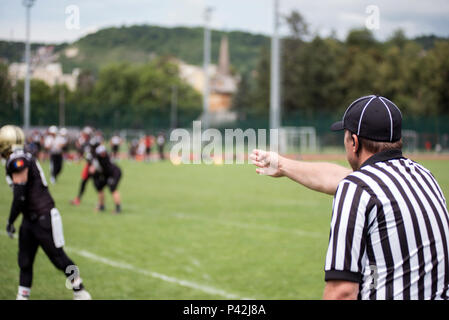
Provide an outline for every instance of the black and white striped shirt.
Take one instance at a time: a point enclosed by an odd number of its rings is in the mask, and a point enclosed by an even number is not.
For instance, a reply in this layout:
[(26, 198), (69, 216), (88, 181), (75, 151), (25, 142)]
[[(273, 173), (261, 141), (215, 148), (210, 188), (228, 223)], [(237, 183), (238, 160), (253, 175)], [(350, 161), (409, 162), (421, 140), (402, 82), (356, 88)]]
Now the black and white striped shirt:
[(438, 184), (430, 171), (414, 161), (404, 158), (400, 150), (390, 150), (375, 154), (364, 163), (359, 170), (355, 171), (340, 182), (334, 198), (329, 245), (325, 265), (325, 280), (344, 280), (360, 283), (359, 299), (449, 299), (449, 217), (444, 196)]

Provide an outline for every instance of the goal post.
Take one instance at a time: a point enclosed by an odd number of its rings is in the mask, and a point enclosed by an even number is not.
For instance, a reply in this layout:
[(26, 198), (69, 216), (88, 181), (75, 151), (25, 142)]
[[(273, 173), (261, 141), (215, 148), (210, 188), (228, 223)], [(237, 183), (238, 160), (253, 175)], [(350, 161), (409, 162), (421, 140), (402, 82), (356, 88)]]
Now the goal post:
[(418, 134), (416, 131), (412, 130), (402, 130), (403, 149), (405, 152), (412, 153), (418, 151), (418, 147), (419, 139)]
[(316, 129), (313, 127), (281, 127), (279, 130), (279, 149), (280, 153), (286, 154), (293, 153), (299, 153), (310, 152), (315, 153), (317, 150), (317, 142)]

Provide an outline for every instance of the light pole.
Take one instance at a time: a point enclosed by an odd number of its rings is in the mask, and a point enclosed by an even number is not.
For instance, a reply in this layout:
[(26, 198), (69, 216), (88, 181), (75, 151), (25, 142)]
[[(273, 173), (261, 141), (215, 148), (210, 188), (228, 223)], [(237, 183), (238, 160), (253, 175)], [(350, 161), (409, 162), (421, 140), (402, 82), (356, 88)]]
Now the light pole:
[(30, 125), (30, 10), (36, 0), (23, 0), (23, 4), (26, 8), (26, 40), (25, 51), (26, 73), (24, 89), (24, 129), (29, 129)]
[(172, 84), (171, 108), (170, 125), (172, 130), (176, 129), (177, 127), (177, 107), (178, 93), (177, 86)]
[(203, 56), (204, 82), (203, 105), (203, 128), (208, 128), (209, 124), (209, 93), (210, 89), (209, 84), (209, 76), (210, 54), (210, 47), (211, 37), (210, 32), (209, 25), (211, 14), (213, 9), (210, 7), (205, 8), (204, 17), (205, 21), (204, 28), (204, 51)]
[(274, 0), (274, 26), (271, 44), (271, 68), (270, 91), (270, 129), (279, 129), (281, 124), (280, 109), (280, 50), (278, 30), (279, 24), (279, 0)]
[(64, 89), (63, 82), (59, 80), (59, 77), (57, 82), (59, 90), (59, 126), (60, 128), (65, 127), (65, 94)]

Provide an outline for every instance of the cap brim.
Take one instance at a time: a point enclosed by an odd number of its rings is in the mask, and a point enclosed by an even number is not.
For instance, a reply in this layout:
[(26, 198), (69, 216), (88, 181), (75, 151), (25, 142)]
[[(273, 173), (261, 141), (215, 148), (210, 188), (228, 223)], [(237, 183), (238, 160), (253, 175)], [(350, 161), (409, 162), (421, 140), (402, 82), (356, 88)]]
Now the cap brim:
[(344, 129), (343, 121), (338, 121), (331, 125), (331, 130), (334, 131), (340, 131)]

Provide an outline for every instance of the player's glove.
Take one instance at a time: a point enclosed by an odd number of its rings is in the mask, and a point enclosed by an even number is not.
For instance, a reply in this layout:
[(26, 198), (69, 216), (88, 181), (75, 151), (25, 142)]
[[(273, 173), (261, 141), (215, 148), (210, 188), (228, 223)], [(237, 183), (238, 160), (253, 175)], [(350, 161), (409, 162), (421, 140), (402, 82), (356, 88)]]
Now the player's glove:
[(15, 229), (14, 225), (10, 223), (8, 223), (6, 227), (6, 231), (9, 237), (12, 239), (14, 238), (14, 234), (16, 230)]

